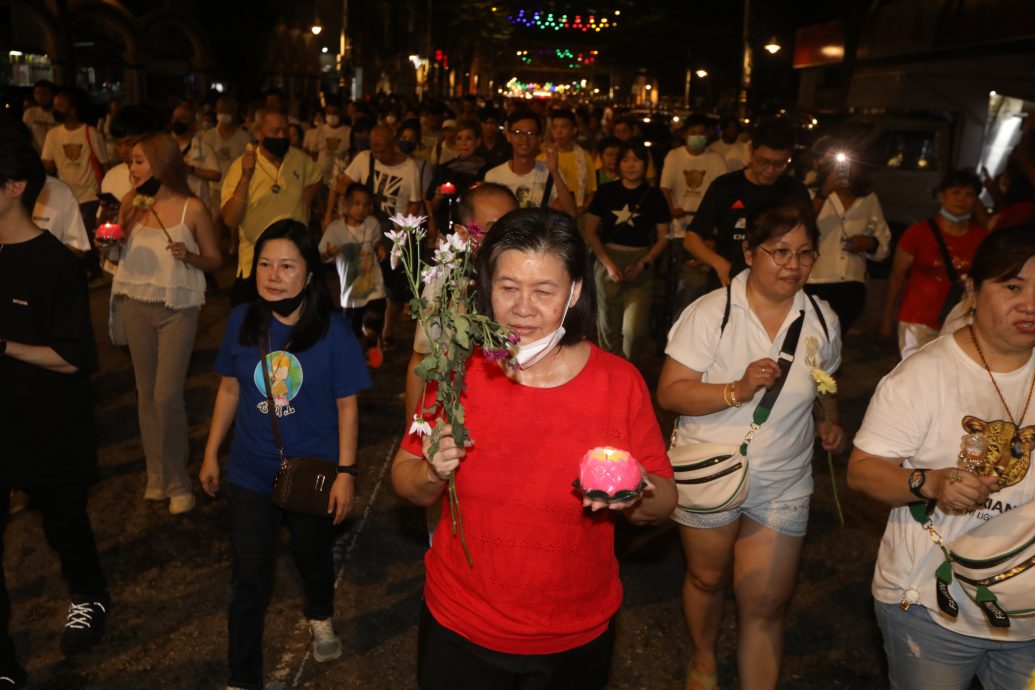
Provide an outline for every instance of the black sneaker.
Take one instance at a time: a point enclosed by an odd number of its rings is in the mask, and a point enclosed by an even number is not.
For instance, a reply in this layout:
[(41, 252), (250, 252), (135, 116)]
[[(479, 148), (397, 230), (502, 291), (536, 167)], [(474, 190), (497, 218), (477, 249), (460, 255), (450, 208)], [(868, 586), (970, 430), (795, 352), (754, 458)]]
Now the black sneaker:
[(72, 602), (69, 607), (67, 622), (61, 639), (60, 648), (65, 655), (71, 655), (84, 652), (101, 640), (104, 634), (107, 611), (110, 605), (109, 599), (106, 595), (102, 600), (98, 601), (85, 600)]

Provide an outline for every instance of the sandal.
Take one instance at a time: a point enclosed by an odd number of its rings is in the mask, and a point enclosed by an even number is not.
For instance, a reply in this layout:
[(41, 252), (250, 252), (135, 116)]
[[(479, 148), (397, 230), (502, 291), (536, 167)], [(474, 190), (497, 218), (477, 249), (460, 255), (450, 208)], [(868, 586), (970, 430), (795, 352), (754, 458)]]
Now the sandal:
[(696, 683), (702, 690), (718, 690), (718, 674), (703, 674), (693, 669), (692, 661), (688, 664), (687, 671), (687, 690), (690, 690), (691, 686)]

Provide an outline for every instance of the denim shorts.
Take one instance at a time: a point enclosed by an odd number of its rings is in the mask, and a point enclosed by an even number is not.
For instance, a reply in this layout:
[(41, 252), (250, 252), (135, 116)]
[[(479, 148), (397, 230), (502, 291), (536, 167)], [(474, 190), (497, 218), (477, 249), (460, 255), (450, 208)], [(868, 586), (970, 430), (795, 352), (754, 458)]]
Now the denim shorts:
[(701, 529), (709, 529), (721, 527), (736, 522), (742, 514), (755, 522), (782, 535), (794, 537), (802, 537), (806, 535), (809, 515), (810, 495), (799, 498), (773, 501), (756, 507), (747, 508), (742, 506), (726, 511), (714, 513), (697, 513), (686, 510), (677, 506), (672, 516), (673, 520), (683, 526)]
[(889, 670), (889, 685), (891, 690), (967, 690), (976, 676), (985, 688), (1000, 690), (1023, 690), (1028, 687), (1035, 667), (1035, 640), (1013, 641), (978, 638), (955, 632), (940, 625), (931, 618), (932, 614), (925, 606), (914, 604), (905, 612), (898, 605), (875, 601), (875, 610), (877, 621), (883, 635)]

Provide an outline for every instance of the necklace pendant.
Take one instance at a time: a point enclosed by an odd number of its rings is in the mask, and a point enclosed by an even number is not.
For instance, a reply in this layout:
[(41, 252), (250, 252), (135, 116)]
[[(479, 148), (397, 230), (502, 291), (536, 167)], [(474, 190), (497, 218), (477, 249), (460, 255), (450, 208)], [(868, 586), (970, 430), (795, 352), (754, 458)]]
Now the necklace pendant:
[(1014, 460), (1019, 460), (1023, 454), (1023, 444), (1016, 430), (1011, 442), (1011, 455)]
[(281, 188), (278, 183), (271, 186), (271, 191), (275, 194), (279, 193), (281, 190)]

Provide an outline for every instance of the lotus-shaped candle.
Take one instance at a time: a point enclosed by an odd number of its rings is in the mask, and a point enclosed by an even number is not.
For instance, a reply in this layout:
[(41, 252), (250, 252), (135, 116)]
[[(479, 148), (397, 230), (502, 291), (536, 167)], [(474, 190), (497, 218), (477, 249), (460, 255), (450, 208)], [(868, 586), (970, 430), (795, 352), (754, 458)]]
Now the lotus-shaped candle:
[(124, 233), (118, 224), (107, 222), (100, 225), (97, 229), (95, 235), (95, 239), (97, 243), (106, 246), (114, 245), (120, 242), (124, 239)]
[(614, 503), (633, 500), (642, 492), (646, 484), (640, 464), (629, 452), (611, 447), (600, 447), (589, 450), (581, 459), (578, 480), (573, 484), (589, 498)]

